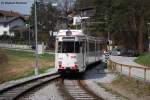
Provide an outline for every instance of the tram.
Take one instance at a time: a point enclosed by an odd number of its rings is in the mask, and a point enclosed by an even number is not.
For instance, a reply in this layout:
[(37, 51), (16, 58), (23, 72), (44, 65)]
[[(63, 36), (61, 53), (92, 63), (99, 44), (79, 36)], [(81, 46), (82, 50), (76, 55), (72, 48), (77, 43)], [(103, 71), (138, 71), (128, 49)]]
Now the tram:
[(87, 65), (97, 62), (101, 60), (101, 50), (100, 46), (102, 45), (102, 40), (98, 39), (97, 39), (94, 37), (88, 36), (84, 34), (82, 30), (61, 30), (57, 33), (59, 34), (56, 36), (55, 48), (56, 46), (55, 53), (55, 69), (60, 73), (70, 73), (74, 72), (77, 73), (81, 73), (85, 71), (87, 67)]

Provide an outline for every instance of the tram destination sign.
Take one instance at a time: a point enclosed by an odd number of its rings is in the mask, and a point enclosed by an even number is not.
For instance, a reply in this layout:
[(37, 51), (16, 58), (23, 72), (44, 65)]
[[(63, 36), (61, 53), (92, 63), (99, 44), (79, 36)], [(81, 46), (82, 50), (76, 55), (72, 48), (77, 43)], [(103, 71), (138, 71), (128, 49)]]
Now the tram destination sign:
[(74, 41), (75, 39), (75, 37), (63, 37), (63, 41)]

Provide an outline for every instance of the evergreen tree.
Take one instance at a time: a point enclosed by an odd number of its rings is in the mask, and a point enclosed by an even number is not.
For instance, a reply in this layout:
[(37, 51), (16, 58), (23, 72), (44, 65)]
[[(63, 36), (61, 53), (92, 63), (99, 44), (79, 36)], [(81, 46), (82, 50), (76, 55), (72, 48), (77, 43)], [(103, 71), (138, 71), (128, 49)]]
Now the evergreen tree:
[[(92, 24), (91, 23), (89, 29), (90, 33), (95, 33), (91, 35), (105, 37), (107, 40), (108, 36), (108, 32), (110, 32), (110, 37), (114, 42), (114, 44), (122, 45), (126, 48), (131, 48), (138, 49), (139, 52), (143, 52), (146, 48), (148, 44), (145, 42), (148, 40), (147, 31), (147, 24), (150, 20), (150, 0), (94, 0), (95, 13), (93, 17), (91, 18), (91, 22), (96, 22)], [(77, 0), (78, 2), (83, 3), (83, 1), (86, 2), (86, 0)]]

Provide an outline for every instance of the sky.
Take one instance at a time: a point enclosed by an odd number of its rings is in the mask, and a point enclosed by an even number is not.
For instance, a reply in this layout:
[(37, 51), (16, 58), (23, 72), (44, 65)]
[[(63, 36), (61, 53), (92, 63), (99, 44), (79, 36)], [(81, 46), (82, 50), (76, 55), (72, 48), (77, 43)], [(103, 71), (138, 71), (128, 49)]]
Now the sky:
[(29, 15), (31, 11), (31, 7), (34, 1), (35, 0), (0, 0), (0, 10), (4, 10), (8, 11), (6, 10), (11, 11), (15, 11), (20, 13), (24, 15)]
[[(31, 7), (34, 2), (34, 0), (0, 0), (0, 10), (5, 10), (18, 12), (24, 15), (29, 15), (31, 12)], [(60, 4), (58, 3), (63, 3), (63, 0), (42, 0), (45, 2), (57, 3)], [(72, 0), (70, 1), (74, 1), (76, 0)]]

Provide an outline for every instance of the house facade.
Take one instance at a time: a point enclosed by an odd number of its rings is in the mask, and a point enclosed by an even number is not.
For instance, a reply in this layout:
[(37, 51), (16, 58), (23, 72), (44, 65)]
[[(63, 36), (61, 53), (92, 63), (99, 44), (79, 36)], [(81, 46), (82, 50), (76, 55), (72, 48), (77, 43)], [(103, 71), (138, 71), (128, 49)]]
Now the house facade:
[(9, 28), (9, 26), (6, 26), (2, 24), (0, 24), (0, 36), (5, 34), (6, 35), (10, 35)]
[(18, 30), (18, 31), (22, 31), (26, 29), (26, 23), (24, 22), (26, 22), (23, 16), (16, 12), (8, 11), (4, 11), (0, 10), (0, 36), (3, 35), (13, 36), (15, 31)]

